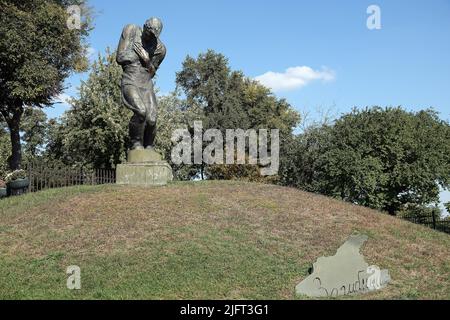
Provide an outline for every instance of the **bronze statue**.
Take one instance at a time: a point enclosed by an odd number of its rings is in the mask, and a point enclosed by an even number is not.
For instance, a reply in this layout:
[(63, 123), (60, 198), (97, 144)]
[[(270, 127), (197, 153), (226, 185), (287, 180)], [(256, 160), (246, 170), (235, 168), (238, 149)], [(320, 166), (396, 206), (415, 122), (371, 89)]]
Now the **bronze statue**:
[(142, 29), (136, 25), (127, 25), (123, 30), (117, 52), (117, 62), (123, 67), (123, 74), (121, 87), (124, 105), (134, 112), (129, 125), (129, 132), (132, 145), (131, 150), (148, 149), (152, 149), (155, 140), (157, 116), (157, 103), (152, 80), (157, 70), (164, 59), (166, 54), (166, 48), (159, 38), (163, 25), (159, 18), (151, 18), (145, 22)]

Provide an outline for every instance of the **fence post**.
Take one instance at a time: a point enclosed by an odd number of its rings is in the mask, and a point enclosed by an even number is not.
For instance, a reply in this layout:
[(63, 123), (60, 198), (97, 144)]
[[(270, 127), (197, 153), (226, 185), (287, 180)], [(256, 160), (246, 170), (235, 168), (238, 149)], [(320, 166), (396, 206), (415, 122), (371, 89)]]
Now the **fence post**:
[(432, 215), (433, 225), (433, 229), (436, 229), (436, 221), (435, 210), (432, 210)]
[(28, 192), (33, 192), (33, 187), (34, 183), (32, 175), (32, 166), (30, 161), (27, 165), (29, 181), (30, 181), (29, 185)]

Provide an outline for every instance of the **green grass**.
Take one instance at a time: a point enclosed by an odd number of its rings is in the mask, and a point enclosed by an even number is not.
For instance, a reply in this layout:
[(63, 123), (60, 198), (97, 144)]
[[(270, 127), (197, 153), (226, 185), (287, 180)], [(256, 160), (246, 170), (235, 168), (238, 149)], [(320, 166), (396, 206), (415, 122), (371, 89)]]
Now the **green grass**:
[[(371, 299), (450, 299), (450, 236), (391, 217), (375, 211), (292, 189), (274, 186), (239, 182), (204, 182), (199, 183), (176, 183), (162, 188), (136, 188), (113, 186), (79, 187), (53, 190), (7, 199), (0, 201), (0, 299), (297, 299), (294, 294), (295, 285), (306, 277), (309, 266), (320, 256), (333, 255), (338, 247), (354, 232), (363, 232), (370, 237), (363, 251), (368, 262), (390, 270), (393, 281), (385, 290), (356, 298)], [(77, 292), (66, 289), (66, 267), (77, 264), (81, 269), (82, 289)]]

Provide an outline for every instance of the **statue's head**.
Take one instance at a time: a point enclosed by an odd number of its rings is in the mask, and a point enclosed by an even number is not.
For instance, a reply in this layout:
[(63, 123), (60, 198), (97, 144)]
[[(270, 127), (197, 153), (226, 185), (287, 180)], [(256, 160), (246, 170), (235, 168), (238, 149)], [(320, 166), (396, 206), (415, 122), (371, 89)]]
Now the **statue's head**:
[(152, 35), (158, 38), (162, 30), (163, 26), (163, 25), (160, 19), (158, 18), (152, 17), (145, 22), (144, 26), (143, 31), (145, 35), (150, 36)]

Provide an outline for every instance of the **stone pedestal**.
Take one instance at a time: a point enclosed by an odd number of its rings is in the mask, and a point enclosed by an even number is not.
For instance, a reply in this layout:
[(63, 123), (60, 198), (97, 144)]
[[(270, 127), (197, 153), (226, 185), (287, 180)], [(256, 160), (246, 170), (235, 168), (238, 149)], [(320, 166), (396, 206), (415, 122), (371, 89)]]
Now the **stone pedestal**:
[(153, 150), (144, 149), (140, 150), (133, 150), (128, 153), (128, 162), (125, 164), (121, 164), (117, 166), (116, 175), (116, 183), (122, 185), (145, 186), (162, 186), (173, 180), (172, 169), (168, 163), (162, 159), (161, 155)]

